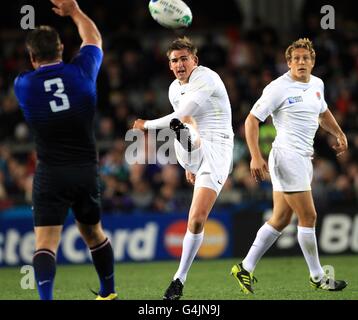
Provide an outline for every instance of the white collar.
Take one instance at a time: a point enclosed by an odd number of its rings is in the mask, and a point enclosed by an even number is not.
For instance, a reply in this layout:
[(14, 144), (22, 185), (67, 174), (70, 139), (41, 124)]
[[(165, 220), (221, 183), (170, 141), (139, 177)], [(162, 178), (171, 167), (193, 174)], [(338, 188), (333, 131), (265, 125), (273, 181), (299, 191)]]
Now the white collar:
[(40, 65), (39, 67), (45, 67), (59, 64), (63, 61), (58, 61), (56, 62), (45, 64)]

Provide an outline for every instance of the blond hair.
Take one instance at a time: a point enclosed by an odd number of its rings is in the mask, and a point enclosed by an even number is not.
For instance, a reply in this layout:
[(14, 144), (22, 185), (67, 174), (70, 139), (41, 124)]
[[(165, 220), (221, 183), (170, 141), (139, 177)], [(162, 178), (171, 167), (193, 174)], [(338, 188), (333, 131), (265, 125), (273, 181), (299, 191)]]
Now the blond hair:
[(181, 50), (185, 49), (195, 56), (196, 56), (198, 50), (197, 49), (197, 48), (188, 37), (184, 36), (185, 37), (178, 38), (173, 41), (169, 47), (167, 51), (167, 57), (169, 58), (172, 51), (177, 50)]
[(302, 48), (307, 49), (310, 53), (311, 58), (314, 62), (315, 61), (316, 55), (315, 51), (313, 47), (313, 44), (311, 40), (307, 38), (301, 38), (295, 41), (286, 49), (285, 56), (287, 62), (291, 61), (292, 57), (292, 54), (293, 50), (300, 48)]

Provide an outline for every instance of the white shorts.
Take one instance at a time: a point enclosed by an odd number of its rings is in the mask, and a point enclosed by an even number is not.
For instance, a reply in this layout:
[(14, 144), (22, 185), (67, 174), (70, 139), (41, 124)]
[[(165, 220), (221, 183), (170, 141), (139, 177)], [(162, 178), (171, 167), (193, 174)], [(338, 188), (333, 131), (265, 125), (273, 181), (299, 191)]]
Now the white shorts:
[(205, 187), (212, 189), (219, 195), (220, 192), (232, 168), (233, 146), (229, 140), (224, 143), (213, 142), (201, 138), (201, 143), (199, 148), (189, 153), (183, 148), (179, 141), (175, 140), (174, 145), (176, 154), (178, 161), (183, 168), (196, 175), (194, 188)]
[(273, 148), (272, 149), (269, 156), (269, 169), (274, 192), (275, 191), (284, 192), (294, 192), (307, 191), (311, 190), (311, 183), (313, 175), (313, 168), (311, 158), (310, 156), (305, 156), (293, 151), (287, 149)]

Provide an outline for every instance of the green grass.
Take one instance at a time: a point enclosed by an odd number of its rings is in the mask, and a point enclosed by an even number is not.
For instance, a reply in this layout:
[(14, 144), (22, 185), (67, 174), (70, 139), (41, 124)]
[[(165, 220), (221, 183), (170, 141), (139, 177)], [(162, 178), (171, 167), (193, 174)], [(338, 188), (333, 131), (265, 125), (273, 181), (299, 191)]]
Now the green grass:
[[(268, 299), (275, 300), (325, 300), (358, 299), (358, 256), (330, 256), (321, 258), (322, 265), (329, 264), (335, 267), (337, 279), (344, 279), (348, 281), (348, 286), (343, 292), (327, 292), (320, 290), (315, 290), (310, 287), (308, 281), (308, 272), (303, 257), (281, 258), (263, 258), (257, 267), (255, 275), (258, 279), (254, 295), (245, 295), (239, 291), (239, 287), (237, 283), (229, 273), (232, 266), (238, 260), (230, 259), (202, 261), (195, 261), (192, 267), (185, 285), (183, 300), (195, 300), (199, 299), (208, 300), (264, 300)], [(116, 284), (120, 299), (141, 300), (160, 300), (178, 265), (178, 260), (169, 262), (141, 263), (120, 263), (116, 265)], [(96, 274), (92, 265), (79, 265), (75, 266), (58, 266), (56, 278), (54, 297), (60, 300), (81, 300), (95, 298), (89, 291), (90, 287), (94, 289), (98, 287)], [(0, 300), (8, 299), (13, 300), (29, 300), (38, 299), (36, 290), (23, 290), (20, 286), (20, 280), (24, 275), (20, 273), (20, 268), (0, 268)]]

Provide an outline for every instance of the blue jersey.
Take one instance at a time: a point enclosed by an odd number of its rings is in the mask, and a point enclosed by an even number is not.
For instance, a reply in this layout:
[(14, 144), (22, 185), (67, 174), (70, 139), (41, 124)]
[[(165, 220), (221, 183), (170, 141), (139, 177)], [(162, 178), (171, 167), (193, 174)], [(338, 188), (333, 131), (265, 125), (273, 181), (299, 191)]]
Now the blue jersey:
[(66, 64), (62, 62), (54, 64), (42, 66), (33, 71), (20, 74), (15, 80), (14, 88), (16, 96), (25, 118), (34, 135), (38, 159), (44, 163), (51, 165), (83, 165), (97, 162), (97, 156), (94, 133), (94, 117), (97, 97), (96, 92), (96, 81), (103, 56), (102, 50), (94, 45), (86, 45), (81, 48), (79, 52), (70, 63)]

